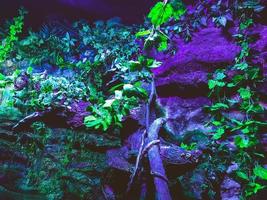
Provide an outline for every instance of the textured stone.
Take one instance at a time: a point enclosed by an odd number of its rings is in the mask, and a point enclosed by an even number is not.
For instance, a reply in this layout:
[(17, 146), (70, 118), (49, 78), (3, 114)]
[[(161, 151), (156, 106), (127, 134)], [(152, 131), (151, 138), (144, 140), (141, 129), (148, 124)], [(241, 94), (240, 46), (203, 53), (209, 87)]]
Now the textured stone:
[(208, 27), (194, 34), (191, 42), (187, 43), (180, 39), (177, 39), (178, 52), (174, 56), (170, 57), (170, 56), (165, 59), (160, 56), (160, 60), (163, 62), (162, 66), (153, 70), (155, 76), (157, 89), (160, 96), (171, 96), (175, 95), (184, 96), (198, 96), (207, 92), (207, 74), (213, 71), (217, 68), (223, 67), (232, 63), (240, 50), (240, 47), (236, 45), (233, 41), (228, 40), (220, 28)]
[(205, 106), (210, 105), (209, 99), (205, 97), (188, 98), (174, 97), (170, 97), (166, 98), (158, 98), (158, 104), (165, 116), (168, 120), (165, 127), (168, 129), (169, 134), (173, 134), (174, 136), (181, 135), (189, 131), (203, 131), (208, 129), (204, 125), (208, 116), (204, 113), (203, 108)]
[(241, 189), (241, 185), (232, 179), (227, 176), (226, 176), (223, 181), (222, 185), (221, 186), (221, 196), (222, 200), (239, 200), (240, 198)]

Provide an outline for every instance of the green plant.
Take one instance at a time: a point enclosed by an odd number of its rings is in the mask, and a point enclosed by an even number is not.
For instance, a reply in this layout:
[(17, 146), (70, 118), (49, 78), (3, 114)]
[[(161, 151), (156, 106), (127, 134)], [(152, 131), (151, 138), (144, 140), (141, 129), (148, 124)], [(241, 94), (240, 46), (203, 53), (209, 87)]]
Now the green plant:
[(159, 2), (155, 4), (148, 15), (149, 20), (150, 19), (152, 26), (153, 27), (148, 30), (142, 30), (137, 33), (136, 32), (136, 37), (146, 37), (144, 45), (145, 49), (150, 49), (148, 48), (156, 47), (158, 51), (163, 51), (167, 49), (168, 47), (168, 42), (169, 38), (168, 37), (160, 28), (160, 26), (167, 22), (172, 18), (176, 20), (180, 20), (178, 19), (184, 14), (186, 10), (181, 1), (174, 1), (168, 2), (168, 0), (164, 0), (163, 2)]
[[(90, 90), (84, 83), (77, 80), (69, 80), (63, 77), (58, 77), (39, 75), (35, 75), (31, 74), (28, 69), (27, 78), (28, 76), (28, 84), (23, 88), (19, 90), (14, 90), (14, 96), (13, 100), (15, 106), (26, 112), (37, 110), (44, 110), (48, 107), (53, 106), (68, 106), (72, 103), (73, 99), (80, 100), (86, 100), (89, 95)], [(24, 72), (21, 72), (19, 77), (23, 75)]]
[(15, 43), (16, 42), (18, 41), (18, 34), (22, 32), (22, 30), (24, 23), (24, 17), (27, 12), (23, 9), (20, 9), (19, 12), (19, 16), (18, 16), (13, 19), (13, 23), (9, 28), (9, 32), (5, 39), (2, 42), (1, 40), (0, 51), (0, 63), (4, 62), (12, 51)]
[[(137, 106), (139, 102), (139, 98), (142, 99), (146, 99), (147, 95), (146, 91), (141, 87), (141, 83), (138, 82), (133, 85), (129, 84), (122, 84), (118, 85), (113, 88), (111, 88), (110, 92), (114, 92), (114, 97), (105, 101), (104, 103), (96, 106), (93, 106), (89, 109), (92, 111), (92, 115), (87, 116), (84, 120), (84, 124), (89, 128), (93, 127), (96, 129), (101, 129), (106, 132), (111, 126), (116, 127), (122, 127), (121, 123), (124, 117), (129, 114), (129, 111), (133, 108)], [(121, 91), (118, 89), (122, 87)]]
[[(249, 60), (248, 58), (253, 56), (250, 50), (249, 45), (250, 38), (246, 35), (245, 28), (242, 24), (240, 27), (240, 33), (235, 36), (242, 49), (235, 60), (235, 64), (225, 69), (220, 69), (215, 71), (208, 83), (210, 91), (210, 96), (213, 100), (213, 104), (208, 109), (213, 117), (211, 123), (215, 128), (213, 132), (213, 138), (215, 141), (219, 141), (225, 144), (229, 141), (230, 137), (234, 137), (234, 142), (236, 149), (232, 158), (238, 164), (239, 169), (234, 176), (238, 178), (243, 185), (242, 198), (247, 198), (255, 194), (260, 190), (266, 187), (260, 179), (266, 180), (265, 178), (266, 169), (260, 166), (261, 161), (264, 159), (264, 155), (261, 150), (259, 142), (261, 138), (262, 130), (267, 128), (267, 124), (261, 116), (266, 111), (260, 103), (260, 96), (257, 90), (257, 85), (263, 81), (263, 76), (262, 76), (259, 68), (254, 66)], [(237, 111), (242, 115), (241, 119), (233, 117), (229, 114), (233, 111)], [(230, 78), (228, 74), (233, 74)]]

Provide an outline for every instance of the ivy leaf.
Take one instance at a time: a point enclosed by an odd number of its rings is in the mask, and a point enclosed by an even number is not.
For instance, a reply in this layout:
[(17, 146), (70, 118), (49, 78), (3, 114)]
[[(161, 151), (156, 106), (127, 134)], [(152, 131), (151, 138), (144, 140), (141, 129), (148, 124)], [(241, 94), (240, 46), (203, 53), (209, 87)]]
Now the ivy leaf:
[(225, 132), (226, 131), (222, 128), (218, 128), (220, 129), (217, 129), (216, 133), (213, 135), (213, 139), (217, 140), (220, 139)]
[(238, 91), (242, 99), (250, 99), (251, 97), (251, 91), (248, 89), (244, 88), (240, 88)]
[(103, 105), (103, 108), (107, 108), (111, 107), (114, 102), (116, 99), (108, 99), (108, 101), (107, 99)]
[(152, 68), (159, 68), (157, 67), (161, 66), (162, 62), (161, 62), (154, 60), (152, 61), (154, 62), (150, 63), (152, 64), (146, 67), (154, 69)]
[(241, 62), (243, 63), (238, 63), (234, 65), (234, 68), (240, 70), (244, 70), (248, 68), (248, 64), (245, 62)]
[(150, 34), (151, 32), (151, 30), (143, 30), (145, 31), (140, 31), (136, 33), (136, 37), (142, 37)]
[(225, 27), (227, 23), (227, 18), (224, 16), (220, 16), (218, 19), (219, 24)]
[(216, 75), (216, 80), (221, 80), (225, 78), (227, 76), (222, 72), (218, 72)]
[(0, 80), (5, 80), (5, 76), (1, 73), (0, 74)]
[(149, 14), (148, 13), (148, 17), (151, 21), (153, 25), (158, 26), (159, 26), (166, 22), (170, 19), (173, 14), (173, 9), (171, 5), (169, 4), (165, 4), (162, 2), (158, 2), (151, 10)]
[(253, 171), (254, 175), (255, 175), (260, 178), (264, 180), (267, 180), (267, 169), (264, 168), (260, 166), (256, 166)]
[(235, 137), (234, 141), (236, 146), (241, 149), (246, 148), (248, 148), (250, 145), (249, 139), (241, 137), (242, 136), (238, 136), (236, 137)]
[(208, 84), (209, 89), (211, 89), (215, 88), (216, 84), (216, 81), (214, 80), (210, 80), (209, 79)]
[(244, 180), (250, 181), (249, 180), (249, 178), (247, 174), (241, 171), (237, 171), (236, 174), (238, 177)]
[(92, 115), (90, 115), (84, 118), (84, 122), (85, 126), (91, 128), (89, 127), (93, 127), (101, 123), (101, 119), (98, 119)]
[(210, 107), (211, 112), (212, 111), (215, 111), (223, 109), (227, 109), (230, 107), (226, 104), (222, 103), (217, 103), (213, 105)]

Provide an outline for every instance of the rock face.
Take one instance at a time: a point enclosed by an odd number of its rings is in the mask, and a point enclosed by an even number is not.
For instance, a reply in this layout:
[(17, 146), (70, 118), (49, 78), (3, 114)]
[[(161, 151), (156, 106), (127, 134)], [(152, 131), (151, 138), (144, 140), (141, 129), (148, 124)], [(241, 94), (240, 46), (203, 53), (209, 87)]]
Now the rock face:
[(210, 103), (209, 99), (205, 97), (185, 98), (176, 96), (172, 97), (158, 98), (158, 104), (161, 108), (163, 113), (164, 113), (165, 117), (169, 119), (166, 124), (166, 128), (168, 129), (169, 134), (172, 134), (176, 138), (181, 136), (185, 133), (191, 131), (203, 131), (207, 129), (204, 125), (205, 119), (207, 119), (207, 115), (203, 111), (202, 107), (209, 105)]
[(191, 43), (185, 43), (180, 39), (176, 40), (178, 50), (176, 54), (166, 60), (162, 60), (163, 62), (162, 66), (153, 71), (155, 75), (158, 94), (161, 96), (171, 96), (194, 97), (206, 95), (207, 91), (207, 74), (215, 70), (215, 69), (224, 67), (230, 64), (234, 61), (235, 56), (239, 53), (240, 49), (234, 42), (229, 40), (223, 33), (221, 29), (213, 27), (208, 27), (194, 34)]
[[(220, 68), (223, 68), (234, 63), (235, 58), (241, 50), (239, 46), (237, 46), (233, 40), (229, 39), (221, 29), (213, 27), (207, 27), (194, 34), (191, 42), (186, 43), (179, 39), (175, 41), (178, 48), (176, 54), (172, 56), (150, 52), (155, 59), (163, 62), (160, 67), (153, 70), (157, 92), (159, 97), (157, 103), (162, 115), (169, 119), (166, 124), (165, 129), (167, 130), (168, 138), (175, 142), (179, 143), (185, 134), (189, 132), (202, 131), (207, 132), (208, 128), (204, 125), (210, 117), (203, 111), (203, 107), (210, 104), (208, 97), (208, 74)], [(251, 30), (249, 34), (255, 38), (255, 42), (251, 44), (250, 48), (254, 55), (252, 62), (257, 66), (262, 68), (265, 79), (267, 76), (267, 26), (258, 25)], [(221, 192), (221, 198), (227, 200), (232, 200), (239, 199), (240, 191), (240, 185), (232, 179), (226, 176), (222, 181), (220, 186)], [(201, 169), (199, 173), (194, 172), (194, 182), (190, 182), (187, 189), (191, 191), (195, 199), (202, 199), (201, 188), (197, 188), (204, 182), (205, 172)], [(264, 98), (266, 97), (267, 89), (267, 83), (266, 81), (258, 88)], [(240, 119), (240, 113), (228, 113)], [(263, 136), (262, 142), (263, 146), (267, 142)]]

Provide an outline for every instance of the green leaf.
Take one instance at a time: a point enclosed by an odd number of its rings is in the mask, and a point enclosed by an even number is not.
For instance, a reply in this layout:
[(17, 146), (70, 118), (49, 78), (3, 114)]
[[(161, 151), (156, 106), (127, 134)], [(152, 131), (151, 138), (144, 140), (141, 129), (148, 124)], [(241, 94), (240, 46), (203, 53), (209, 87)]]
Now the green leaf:
[(251, 97), (251, 91), (248, 89), (244, 88), (240, 88), (238, 91), (242, 99), (250, 99)]
[(215, 111), (220, 110), (227, 109), (230, 107), (226, 104), (222, 103), (217, 103), (215, 104), (210, 107), (211, 112), (212, 111)]
[(213, 139), (217, 140), (220, 139), (225, 132), (226, 131), (222, 128), (218, 128), (220, 129), (217, 129), (216, 133), (213, 135)]
[(122, 89), (124, 85), (124, 83), (119, 83), (121, 84), (118, 84), (109, 89), (109, 92), (114, 92), (115, 90)]
[(245, 172), (239, 171), (237, 171), (236, 174), (238, 177), (244, 180), (245, 180), (249, 181), (249, 177), (248, 176)]
[(86, 117), (85, 116), (84, 122), (85, 126), (91, 128), (89, 127), (94, 127), (101, 123), (102, 120), (100, 119), (95, 118), (95, 117), (91, 115)]
[[(216, 86), (221, 87), (225, 86), (225, 82), (221, 81), (213, 80), (209, 80), (208, 82), (208, 86), (210, 90), (215, 88)], [(219, 75), (219, 78), (223, 77), (221, 76), (223, 75)]]
[(1, 82), (3, 80), (5, 80), (5, 76), (1, 73), (0, 74), (0, 78)]
[(170, 19), (173, 14), (173, 9), (171, 5), (169, 4), (165, 4), (162, 2), (158, 2), (151, 10), (149, 14), (148, 13), (148, 18), (150, 19), (152, 24), (156, 26), (159, 26), (166, 22)]
[(216, 74), (216, 80), (221, 80), (225, 78), (226, 76), (223, 72), (219, 72), (217, 73)]
[(135, 36), (138, 37), (142, 37), (150, 34), (151, 32), (151, 30), (143, 30), (145, 31), (141, 31), (137, 32)]
[(215, 126), (220, 126), (222, 123), (219, 121), (212, 121), (212, 124)]
[(267, 169), (260, 166), (256, 166), (253, 171), (254, 175), (255, 175), (260, 178), (264, 180), (267, 180)]
[(267, 186), (263, 186), (259, 184), (254, 182), (250, 182), (248, 185), (248, 186), (245, 191), (245, 193), (247, 197), (257, 193), (258, 191), (265, 188)]
[(149, 68), (159, 68), (157, 67), (161, 66), (162, 62), (161, 62), (154, 60), (153, 61), (151, 64), (152, 65), (146, 66)]
[(167, 41), (161, 41), (159, 44), (158, 49), (157, 47), (158, 51), (161, 51), (159, 52), (164, 51), (168, 48), (168, 44)]
[(116, 99), (110, 99), (106, 100), (102, 107), (105, 108), (110, 108)]
[(216, 84), (216, 81), (214, 80), (210, 80), (209, 79), (208, 84), (209, 89), (211, 89), (215, 88)]
[(225, 16), (220, 16), (218, 19), (219, 24), (225, 27), (227, 23), (227, 20)]
[(32, 67), (28, 67), (27, 70), (27, 74), (32, 74), (33, 68)]
[(244, 138), (240, 136), (236, 136), (234, 140), (236, 146), (241, 149), (246, 148), (248, 148), (250, 146), (250, 142), (248, 138)]
[(173, 17), (177, 20), (179, 20), (182, 15), (186, 12), (186, 9), (184, 8), (179, 8), (181, 9), (174, 10), (173, 13)]

